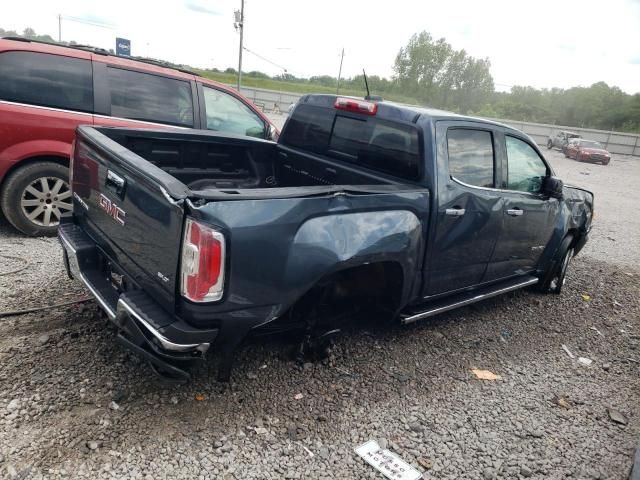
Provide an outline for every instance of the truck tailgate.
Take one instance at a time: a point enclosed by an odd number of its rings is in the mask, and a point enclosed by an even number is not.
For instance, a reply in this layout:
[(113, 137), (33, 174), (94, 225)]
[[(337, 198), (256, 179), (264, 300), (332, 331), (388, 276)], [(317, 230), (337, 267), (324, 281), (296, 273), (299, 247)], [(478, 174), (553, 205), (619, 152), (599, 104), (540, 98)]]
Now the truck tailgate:
[(78, 127), (71, 169), (71, 179), (74, 201), (74, 216), (85, 231), (108, 256), (128, 274), (128, 278), (146, 290), (169, 311), (173, 310), (184, 213), (181, 204), (187, 190), (186, 186), (165, 172), (139, 157), (94, 129)]

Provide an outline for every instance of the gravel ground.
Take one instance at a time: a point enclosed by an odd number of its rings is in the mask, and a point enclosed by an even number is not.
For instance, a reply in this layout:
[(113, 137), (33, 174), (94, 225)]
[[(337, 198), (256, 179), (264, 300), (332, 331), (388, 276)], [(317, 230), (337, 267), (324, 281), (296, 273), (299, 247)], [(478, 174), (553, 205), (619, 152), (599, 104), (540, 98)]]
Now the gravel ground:
[[(224, 479), (311, 478), (383, 478), (353, 453), (353, 447), (374, 438), (422, 471), (425, 478), (602, 478), (623, 479), (627, 477), (640, 428), (640, 275), (637, 244), (639, 220), (618, 215), (638, 199), (639, 159), (615, 158), (609, 166), (579, 164), (551, 152), (549, 156), (561, 178), (596, 191), (596, 225), (591, 242), (571, 266), (567, 287), (561, 296), (545, 296), (527, 291), (515, 292), (408, 327), (378, 328), (344, 334), (327, 361), (301, 367), (287, 359), (288, 345), (272, 341), (250, 345), (240, 354), (232, 383), (224, 390), (216, 383), (213, 365), (203, 369), (189, 386), (158, 385), (147, 367), (114, 343), (114, 332), (92, 302), (0, 319), (0, 478), (220, 478)], [(0, 311), (71, 300), (86, 295), (80, 285), (65, 278), (56, 239), (24, 239), (0, 219)], [(495, 381), (478, 380), (470, 369), (484, 368), (501, 376)], [(566, 355), (563, 344), (576, 356), (593, 360), (589, 367)], [(16, 274), (3, 274), (27, 266)]]

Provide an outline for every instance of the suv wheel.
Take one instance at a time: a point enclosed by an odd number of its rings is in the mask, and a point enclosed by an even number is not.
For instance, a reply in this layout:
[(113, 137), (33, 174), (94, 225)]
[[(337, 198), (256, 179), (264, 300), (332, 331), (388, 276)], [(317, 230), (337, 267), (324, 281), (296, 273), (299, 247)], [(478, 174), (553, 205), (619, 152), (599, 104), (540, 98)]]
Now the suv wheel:
[(72, 200), (68, 180), (68, 168), (53, 162), (44, 161), (30, 164), (15, 171), (7, 178), (0, 194), (0, 201), (4, 215), (11, 224), (23, 233), (33, 236), (55, 236), (62, 214), (72, 210)]

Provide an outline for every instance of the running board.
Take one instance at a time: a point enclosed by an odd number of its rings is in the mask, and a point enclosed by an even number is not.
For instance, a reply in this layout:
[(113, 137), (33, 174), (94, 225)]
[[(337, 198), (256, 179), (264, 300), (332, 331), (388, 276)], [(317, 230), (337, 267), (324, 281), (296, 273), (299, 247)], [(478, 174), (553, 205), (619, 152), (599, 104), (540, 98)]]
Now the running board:
[(464, 294), (460, 295), (456, 295), (454, 301), (447, 299), (436, 301), (428, 305), (428, 309), (417, 312), (410, 312), (401, 314), (401, 324), (407, 324), (451, 310), (478, 302), (505, 293), (538, 283), (539, 279), (530, 275), (525, 277), (520, 277), (507, 283), (502, 283)]

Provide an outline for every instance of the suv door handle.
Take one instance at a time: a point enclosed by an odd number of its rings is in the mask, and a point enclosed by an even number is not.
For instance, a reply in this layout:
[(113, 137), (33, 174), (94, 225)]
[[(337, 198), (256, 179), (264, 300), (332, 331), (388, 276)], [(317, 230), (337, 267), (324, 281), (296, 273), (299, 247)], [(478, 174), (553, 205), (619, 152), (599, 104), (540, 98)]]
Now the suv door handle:
[(506, 213), (511, 216), (522, 216), (524, 212), (522, 209), (518, 208), (513, 208), (515, 209), (508, 209)]
[(466, 210), (463, 208), (456, 207), (458, 208), (447, 208), (444, 213), (448, 216), (456, 216), (456, 217), (465, 215)]

